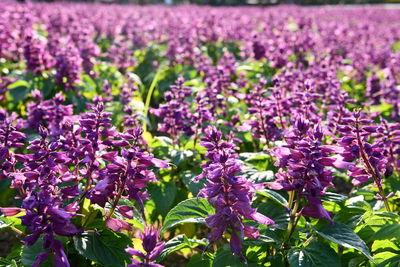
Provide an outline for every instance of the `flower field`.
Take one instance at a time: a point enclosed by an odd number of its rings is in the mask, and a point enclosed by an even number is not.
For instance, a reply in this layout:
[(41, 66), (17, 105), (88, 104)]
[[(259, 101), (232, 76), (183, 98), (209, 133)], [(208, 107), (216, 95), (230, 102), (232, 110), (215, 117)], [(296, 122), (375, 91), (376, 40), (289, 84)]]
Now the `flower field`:
[(320, 267), (361, 266), (395, 267), (400, 265), (400, 10), (378, 7), (302, 7), (290, 6), (262, 7), (151, 6), (51, 3), (19, 3), (0, 2), (0, 266), (113, 267), (128, 266), (249, 267), (264, 266)]

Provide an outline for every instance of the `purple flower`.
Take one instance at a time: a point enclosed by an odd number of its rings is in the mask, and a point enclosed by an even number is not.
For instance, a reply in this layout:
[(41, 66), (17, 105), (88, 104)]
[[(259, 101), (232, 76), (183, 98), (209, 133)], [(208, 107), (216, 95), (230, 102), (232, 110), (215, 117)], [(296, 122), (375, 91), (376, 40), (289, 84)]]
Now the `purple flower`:
[(267, 90), (263, 90), (267, 82), (263, 79), (260, 79), (260, 81), (250, 93), (247, 97), (247, 102), (249, 105), (248, 112), (255, 117), (250, 120), (244, 121), (244, 125), (239, 129), (244, 130), (251, 130), (255, 138), (263, 138), (267, 146), (269, 146), (270, 142), (278, 140), (281, 136), (281, 129), (277, 124), (278, 113), (279, 113), (277, 109), (274, 109), (275, 101), (271, 101), (267, 97)]
[(28, 70), (33, 72), (37, 76), (41, 74), (42, 72), (51, 68), (53, 64), (52, 59), (49, 53), (46, 49), (46, 43), (38, 39), (33, 37), (31, 33), (25, 37), (24, 54)]
[(125, 222), (110, 218), (115, 209), (122, 210), (121, 214), (127, 218), (131, 217), (132, 209), (125, 206), (119, 206), (118, 201), (122, 198), (128, 198), (137, 202), (141, 210), (143, 211), (144, 201), (148, 199), (148, 195), (146, 189), (146, 182), (157, 182), (154, 172), (147, 168), (151, 166), (161, 168), (165, 168), (168, 166), (166, 162), (154, 158), (140, 147), (140, 142), (143, 131), (141, 128), (129, 128), (124, 134), (119, 134), (112, 140), (104, 141), (114, 150), (104, 153), (101, 157), (109, 163), (99, 171), (98, 182), (93, 188), (89, 190), (88, 198), (94, 203), (104, 207), (108, 201), (112, 206), (106, 217), (108, 226), (114, 230), (127, 229), (128, 226), (124, 224)]
[(28, 103), (27, 107), (28, 111), (28, 118), (26, 127), (31, 129), (38, 130), (39, 126), (48, 127), (52, 136), (62, 135), (61, 129), (63, 121), (70, 117), (71, 117), (73, 113), (73, 109), (72, 105), (63, 105), (65, 99), (61, 92), (57, 93), (52, 99), (48, 100), (43, 100), (42, 94), (39, 90), (35, 89), (32, 93), (32, 97), (36, 101)]
[(163, 119), (163, 122), (158, 125), (158, 130), (162, 132), (167, 133), (171, 136), (175, 144), (178, 142), (178, 135), (182, 133), (189, 135), (191, 135), (193, 132), (191, 128), (190, 113), (190, 103), (185, 99), (192, 95), (190, 87), (183, 86), (184, 80), (181, 76), (176, 82), (176, 85), (171, 86), (171, 90), (166, 92), (164, 95), (164, 97), (167, 102), (166, 104), (160, 104), (159, 109), (151, 109), (152, 113), (159, 117)]
[(23, 157), (22, 155), (14, 154), (11, 149), (15, 148), (23, 147), (26, 135), (19, 131), (18, 130), (16, 121), (18, 116), (14, 113), (9, 116), (5, 110), (0, 109), (0, 180), (4, 179), (10, 175), (15, 171), (15, 165), (17, 162), (18, 157)]
[(76, 90), (76, 86), (80, 83), (80, 74), (82, 70), (82, 59), (80, 55), (79, 50), (70, 42), (64, 47), (60, 47), (55, 57), (56, 61), (55, 65), (56, 71), (56, 83), (65, 89), (65, 91), (72, 90)]
[(144, 231), (140, 234), (140, 238), (142, 241), (142, 246), (145, 253), (130, 247), (126, 248), (126, 252), (132, 255), (141, 259), (143, 261), (139, 261), (135, 259), (131, 259), (133, 263), (126, 267), (163, 267), (163, 265), (157, 264), (155, 261), (164, 248), (165, 243), (159, 241), (159, 231), (155, 227), (151, 226), (147, 226)]
[(200, 144), (207, 149), (206, 157), (210, 160), (202, 165), (203, 172), (197, 179), (206, 178), (208, 183), (199, 193), (199, 195), (208, 199), (216, 209), (216, 213), (205, 220), (207, 224), (211, 229), (211, 233), (207, 236), (211, 244), (219, 240), (226, 231), (231, 233), (230, 247), (232, 251), (236, 254), (244, 258), (241, 252), (243, 236), (246, 236), (251, 238), (258, 237), (258, 233), (257, 229), (243, 224), (243, 218), (257, 221), (267, 225), (275, 223), (272, 220), (261, 214), (251, 207), (251, 202), (255, 191), (254, 184), (246, 180), (243, 176), (237, 175), (241, 171), (241, 167), (234, 152), (236, 148), (233, 143), (222, 140), (222, 133), (215, 128), (210, 126), (204, 130), (205, 137), (202, 138)]
[(299, 197), (305, 195), (310, 205), (302, 209), (302, 215), (317, 218), (326, 218), (332, 222), (330, 215), (322, 206), (322, 201), (318, 198), (324, 195), (327, 188), (333, 186), (332, 182), (333, 178), (332, 172), (325, 167), (334, 167), (338, 158), (330, 156), (331, 152), (336, 152), (335, 148), (331, 146), (326, 146), (322, 144), (324, 134), (320, 125), (313, 127), (303, 117), (298, 117), (293, 126), (287, 132), (285, 136), (287, 144), (281, 147), (275, 148), (272, 153), (278, 160), (277, 164), (280, 168), (276, 175), (277, 179), (273, 182), (268, 184), (271, 189), (280, 190), (295, 191)]

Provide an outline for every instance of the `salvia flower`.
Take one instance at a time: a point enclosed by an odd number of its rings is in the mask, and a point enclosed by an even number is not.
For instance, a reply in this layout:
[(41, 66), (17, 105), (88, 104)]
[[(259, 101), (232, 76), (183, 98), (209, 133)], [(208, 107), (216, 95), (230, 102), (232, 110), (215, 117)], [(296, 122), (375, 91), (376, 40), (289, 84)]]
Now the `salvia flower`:
[(389, 166), (386, 168), (391, 168), (397, 172), (399, 172), (400, 168), (400, 123), (394, 123), (396, 122), (390, 123), (385, 120), (382, 117), (381, 122), (381, 126), (377, 129), (377, 133), (373, 134), (374, 137), (379, 139), (377, 146), (384, 148), (384, 155), (388, 160)]
[(38, 130), (39, 126), (43, 126), (48, 128), (53, 136), (61, 134), (61, 125), (65, 119), (73, 115), (73, 109), (72, 105), (63, 105), (65, 98), (61, 92), (57, 93), (52, 99), (47, 100), (43, 100), (43, 96), (39, 90), (35, 89), (32, 93), (32, 97), (33, 97), (35, 101), (28, 103), (27, 107), (28, 113), (28, 118), (26, 127), (34, 130)]
[(68, 90), (76, 90), (76, 86), (80, 83), (80, 74), (82, 70), (82, 59), (78, 50), (72, 43), (68, 43), (65, 47), (61, 47), (59, 51), (57, 51), (55, 67), (56, 69), (56, 83), (67, 91)]
[[(69, 160), (66, 153), (59, 151), (61, 144), (55, 137), (48, 140), (49, 134), (46, 128), (39, 126), (39, 132), (40, 137), (30, 142), (27, 148), (35, 153), (17, 157), (23, 165), (22, 169), (15, 170), (10, 175), (12, 179), (11, 187), (17, 189), (20, 193), (19, 197), (23, 198), (21, 209), (26, 214), (20, 217), (22, 225), (26, 225), (30, 234), (22, 240), (26, 247), (30, 247), (42, 236), (42, 246), (45, 252), (37, 256), (33, 266), (39, 266), (41, 262), (45, 260), (48, 254), (53, 254), (54, 262), (57, 266), (70, 266), (61, 242), (54, 237), (58, 236), (73, 236), (82, 233), (71, 221), (76, 214), (67, 211), (68, 206), (64, 207), (63, 200), (69, 198), (73, 198), (79, 195), (77, 184), (70, 186), (59, 187), (62, 182), (68, 182), (72, 181), (70, 171), (65, 165)], [(12, 215), (12, 210), (5, 210), (7, 215)]]
[(17, 162), (16, 156), (19, 156), (13, 153), (12, 149), (23, 147), (26, 135), (19, 131), (18, 130), (16, 124), (17, 116), (15, 113), (8, 115), (5, 110), (0, 109), (0, 180), (4, 179), (8, 176), (15, 170), (15, 165)]
[(189, 116), (190, 116), (190, 103), (185, 99), (192, 94), (191, 88), (183, 85), (184, 80), (181, 76), (176, 82), (176, 85), (171, 86), (171, 90), (166, 92), (164, 96), (167, 103), (160, 105), (158, 109), (152, 109), (152, 113), (164, 120), (159, 124), (158, 129), (159, 131), (167, 133), (171, 136), (175, 143), (177, 143), (177, 139), (179, 134), (184, 133), (188, 135), (192, 134), (191, 124)]
[(25, 37), (24, 54), (28, 70), (32, 72), (36, 75), (40, 75), (43, 71), (48, 70), (52, 67), (52, 60), (49, 53), (46, 49), (46, 43), (39, 39), (40, 38), (36, 38), (30, 34)]
[(273, 109), (274, 104), (267, 97), (267, 90), (264, 89), (266, 82), (264, 79), (260, 79), (260, 81), (250, 93), (248, 97), (247, 101), (249, 105), (248, 112), (253, 115), (252, 119), (244, 121), (244, 125), (239, 129), (244, 130), (251, 130), (255, 138), (263, 138), (268, 147), (270, 142), (278, 140), (281, 136), (282, 131), (278, 126), (276, 121), (277, 115), (274, 108)]
[(232, 252), (244, 258), (241, 252), (243, 237), (257, 238), (259, 234), (257, 228), (242, 224), (244, 219), (250, 219), (266, 225), (273, 224), (274, 222), (262, 214), (258, 213), (256, 209), (251, 207), (251, 203), (256, 186), (252, 182), (248, 181), (242, 176), (238, 175), (241, 171), (241, 166), (234, 153), (236, 146), (231, 142), (227, 142), (222, 139), (222, 133), (214, 127), (210, 126), (204, 130), (205, 137), (201, 139), (201, 145), (207, 148), (206, 158), (210, 160), (202, 165), (203, 171), (197, 179), (206, 178), (208, 183), (199, 193), (199, 195), (208, 199), (216, 209), (216, 213), (205, 220), (207, 224), (211, 229), (211, 233), (207, 236), (211, 244), (219, 240), (226, 231), (231, 235), (230, 244)]
[(309, 205), (302, 209), (302, 215), (317, 218), (324, 218), (332, 221), (330, 215), (323, 207), (320, 197), (324, 195), (328, 187), (333, 187), (332, 181), (333, 177), (332, 172), (325, 167), (333, 167), (339, 164), (337, 159), (329, 154), (337, 152), (337, 148), (331, 146), (323, 145), (322, 143), (324, 135), (320, 125), (311, 126), (309, 122), (302, 117), (298, 117), (293, 125), (287, 132), (285, 136), (286, 144), (273, 150), (272, 154), (278, 158), (277, 164), (280, 168), (276, 175), (277, 179), (275, 181), (268, 184), (270, 188), (277, 190), (295, 191), (299, 197), (305, 196), (308, 201)]
[(147, 168), (151, 166), (161, 168), (165, 168), (168, 166), (166, 162), (154, 158), (140, 147), (140, 142), (143, 131), (140, 126), (137, 128), (130, 128), (124, 133), (119, 135), (113, 140), (108, 140), (107, 142), (113, 150), (103, 154), (101, 157), (109, 163), (104, 168), (99, 171), (99, 181), (89, 192), (88, 198), (93, 202), (105, 208), (107, 202), (112, 206), (106, 217), (106, 223), (112, 230), (117, 231), (124, 229), (130, 229), (129, 225), (118, 219), (111, 218), (115, 208), (119, 210), (123, 216), (130, 218), (133, 210), (127, 206), (119, 206), (118, 201), (123, 198), (127, 198), (136, 201), (143, 212), (144, 201), (148, 199), (148, 195), (146, 189), (148, 181), (157, 182), (154, 172)]
[(381, 146), (381, 142), (370, 143), (368, 140), (374, 132), (375, 134), (380, 126), (374, 125), (372, 119), (369, 118), (366, 113), (357, 110), (353, 113), (353, 117), (343, 118), (344, 125), (337, 129), (342, 133), (343, 137), (339, 140), (339, 144), (343, 147), (343, 151), (341, 154), (344, 160), (350, 162), (356, 160), (361, 163), (361, 166), (359, 165), (348, 168), (348, 174), (352, 179), (353, 185), (359, 185), (368, 181), (372, 178), (379, 191), (379, 198), (383, 199), (387, 210), (390, 211), (390, 208), (387, 202), (387, 198), (383, 189), (383, 176), (389, 177), (393, 172), (393, 168), (391, 165), (391, 159), (389, 155), (389, 160), (385, 153), (385, 146)]
[(140, 235), (140, 239), (142, 240), (142, 245), (144, 252), (130, 247), (126, 248), (126, 252), (132, 255), (141, 259), (141, 261), (134, 259), (130, 259), (133, 263), (128, 265), (127, 267), (163, 267), (163, 265), (157, 264), (155, 260), (156, 260), (159, 254), (161, 253), (165, 246), (165, 242), (159, 241), (159, 231), (155, 227), (151, 226), (147, 226), (144, 230)]

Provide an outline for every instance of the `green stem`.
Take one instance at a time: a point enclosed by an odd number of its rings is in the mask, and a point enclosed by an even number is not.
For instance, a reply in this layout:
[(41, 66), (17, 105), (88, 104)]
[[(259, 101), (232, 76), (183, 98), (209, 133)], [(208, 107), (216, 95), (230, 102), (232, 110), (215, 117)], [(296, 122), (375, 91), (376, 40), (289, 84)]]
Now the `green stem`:
[(304, 247), (308, 245), (310, 242), (311, 244), (311, 240), (312, 242), (315, 238), (314, 234), (313, 236), (309, 237), (303, 244)]
[(382, 181), (378, 176), (371, 164), (366, 153), (364, 149), (363, 142), (362, 144), (360, 133), (359, 135), (360, 129), (359, 131), (358, 117), (356, 120), (356, 134), (358, 145), (360, 149), (360, 154), (363, 161), (366, 166), (369, 173), (373, 178), (378, 188), (379, 192), (379, 194), (384, 202), (385, 207), (388, 212), (392, 211), (391, 210), (388, 201), (382, 186)]
[[(163, 70), (162, 68), (159, 68), (151, 84), (147, 95), (146, 98), (144, 113), (144, 116), (147, 117), (149, 109), (152, 96), (154, 90), (158, 83), (159, 77)], [(143, 128), (146, 133), (147, 128), (147, 124), (145, 123), (143, 127)]]
[(288, 207), (290, 209), (292, 208), (293, 200), (294, 202), (295, 191), (290, 191), (288, 192), (289, 196)]
[(10, 229), (17, 234), (21, 236), (25, 236), (25, 234), (20, 230), (12, 226), (11, 225)]
[(290, 219), (287, 232), (284, 243), (284, 246), (289, 241), (291, 236), (293, 233), (297, 223), (296, 216), (298, 208), (299, 208), (301, 196), (299, 192), (297, 192), (295, 205), (291, 212), (290, 217)]

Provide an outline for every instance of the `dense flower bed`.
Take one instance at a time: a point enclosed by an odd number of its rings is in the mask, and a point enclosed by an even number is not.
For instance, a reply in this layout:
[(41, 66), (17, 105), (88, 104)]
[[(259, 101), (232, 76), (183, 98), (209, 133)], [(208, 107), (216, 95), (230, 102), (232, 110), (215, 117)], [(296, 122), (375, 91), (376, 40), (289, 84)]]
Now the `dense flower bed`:
[(303, 8), (292, 6), (265, 8), (218, 8), (191, 6), (170, 7), (156, 6), (149, 7), (85, 4), (22, 4), (0, 2), (0, 257), (0, 266), (192, 266), (397, 266), (400, 261), (400, 11), (374, 7)]

